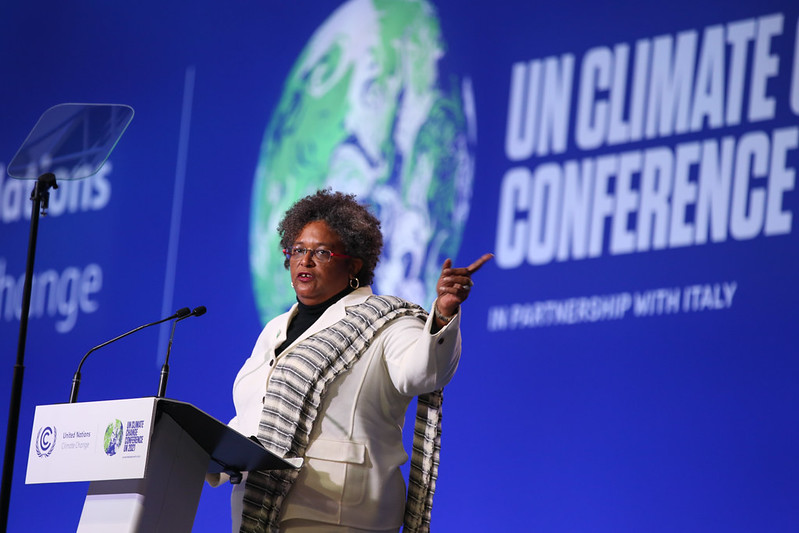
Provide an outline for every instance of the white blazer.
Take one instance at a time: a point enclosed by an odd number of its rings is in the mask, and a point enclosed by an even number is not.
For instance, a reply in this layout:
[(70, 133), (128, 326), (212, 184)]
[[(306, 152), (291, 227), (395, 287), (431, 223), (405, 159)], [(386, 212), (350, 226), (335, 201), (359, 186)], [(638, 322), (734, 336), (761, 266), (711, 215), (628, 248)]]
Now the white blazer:
[[(414, 317), (403, 317), (393, 321), (375, 336), (371, 344), (352, 368), (329, 385), (312, 431), (303, 466), (283, 505), (281, 521), (297, 518), (373, 530), (397, 528), (402, 524), (406, 491), (404, 479), (399, 468), (408, 458), (402, 444), (402, 428), (407, 407), (414, 396), (442, 388), (450, 381), (457, 367), (461, 349), (460, 313), (444, 328), (435, 334), (430, 334), (433, 317), (431, 312), (426, 324)], [(298, 312), (296, 304), (286, 313), (270, 321), (260, 335), (251, 354), (237, 375), (232, 389), (236, 415), (228, 425), (246, 435), (257, 435), (264, 395), (277, 359), (287, 356), (299, 342), (345, 317), (346, 307), (363, 303), (373, 293), (369, 287), (355, 290), (334, 304), (306, 331), (275, 359), (274, 349), (284, 342), (289, 321)], [(246, 479), (234, 487), (232, 497), (233, 531), (239, 531)]]

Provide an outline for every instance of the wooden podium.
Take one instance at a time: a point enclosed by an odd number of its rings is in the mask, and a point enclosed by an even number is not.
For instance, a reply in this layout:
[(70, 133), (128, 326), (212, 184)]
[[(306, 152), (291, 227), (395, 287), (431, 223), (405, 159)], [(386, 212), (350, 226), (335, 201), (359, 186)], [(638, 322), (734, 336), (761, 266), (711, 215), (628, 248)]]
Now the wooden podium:
[(27, 470), (26, 483), (41, 483), (91, 481), (77, 530), (81, 533), (140, 532), (191, 532), (206, 473), (226, 472), (233, 475), (252, 470), (299, 468), (302, 459), (282, 459), (263, 448), (259, 443), (239, 433), (190, 404), (161, 397), (36, 406)]

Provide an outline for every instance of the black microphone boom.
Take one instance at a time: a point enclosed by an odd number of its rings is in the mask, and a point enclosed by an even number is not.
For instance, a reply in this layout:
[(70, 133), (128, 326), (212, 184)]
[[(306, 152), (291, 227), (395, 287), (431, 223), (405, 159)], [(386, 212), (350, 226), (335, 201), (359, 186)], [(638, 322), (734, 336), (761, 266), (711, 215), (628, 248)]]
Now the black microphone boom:
[(83, 357), (73, 378), (69, 402), (74, 404), (77, 400), (78, 392), (81, 380), (81, 369), (83, 364), (91, 353), (116, 341), (143, 329), (152, 326), (157, 325), (170, 320), (177, 319), (179, 320), (191, 315), (192, 311), (187, 306), (176, 311), (173, 315), (155, 322), (145, 324), (92, 348)]
[(169, 340), (165, 361), (162, 367), (160, 375), (158, 392), (157, 397), (162, 398), (165, 396), (169, 372), (169, 358), (175, 330), (177, 323), (186, 318), (193, 316), (200, 316), (206, 313), (206, 306), (199, 306), (194, 308), (191, 312), (185, 316), (178, 318), (173, 324)]

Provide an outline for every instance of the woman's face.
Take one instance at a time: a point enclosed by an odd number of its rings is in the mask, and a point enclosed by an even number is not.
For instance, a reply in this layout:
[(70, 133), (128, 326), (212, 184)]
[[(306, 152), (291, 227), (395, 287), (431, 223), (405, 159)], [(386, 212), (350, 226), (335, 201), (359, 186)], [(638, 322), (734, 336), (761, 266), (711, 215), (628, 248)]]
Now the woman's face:
[[(310, 252), (304, 255), (290, 258), (290, 270), (291, 278), (298, 300), (305, 305), (314, 305), (324, 302), (340, 292), (348, 286), (350, 278), (355, 276), (362, 266), (362, 260), (355, 258), (344, 258), (333, 255), (327, 263), (321, 262)], [(344, 246), (336, 233), (323, 221), (312, 221), (305, 226), (297, 237), (292, 246), (296, 248), (305, 248), (309, 250), (325, 249), (338, 254), (345, 254)]]

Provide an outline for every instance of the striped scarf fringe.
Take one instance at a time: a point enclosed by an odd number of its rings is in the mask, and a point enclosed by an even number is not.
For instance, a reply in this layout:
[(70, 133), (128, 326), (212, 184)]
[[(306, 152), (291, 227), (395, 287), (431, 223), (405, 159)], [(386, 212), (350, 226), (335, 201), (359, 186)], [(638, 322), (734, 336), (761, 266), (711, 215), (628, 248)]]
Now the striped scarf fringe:
[(441, 419), (443, 395), (443, 390), (438, 391), (418, 396), (409, 481), (408, 495), (405, 510), (403, 533), (428, 533), (430, 529), (431, 514), (439, 463), (441, 436)]

